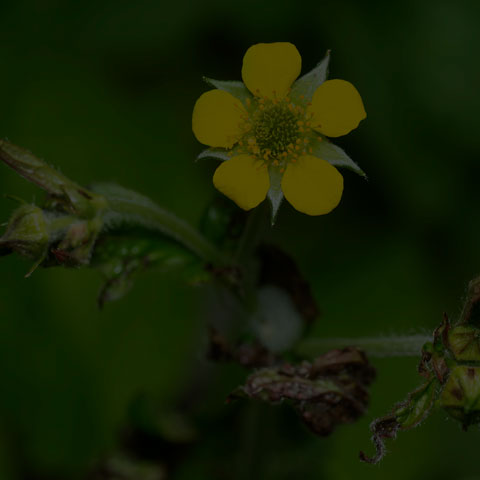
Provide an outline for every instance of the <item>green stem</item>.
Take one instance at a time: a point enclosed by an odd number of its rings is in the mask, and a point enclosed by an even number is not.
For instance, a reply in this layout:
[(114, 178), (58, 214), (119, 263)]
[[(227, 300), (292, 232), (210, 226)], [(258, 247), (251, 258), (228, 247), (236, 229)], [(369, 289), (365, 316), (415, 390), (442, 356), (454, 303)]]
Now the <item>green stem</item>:
[(255, 250), (261, 238), (265, 224), (265, 205), (260, 205), (252, 211), (249, 214), (244, 231), (240, 239), (234, 255), (234, 262), (239, 265), (243, 265), (244, 261), (248, 259)]
[(143, 227), (171, 237), (189, 249), (205, 261), (217, 265), (226, 264), (225, 256), (197, 230), (186, 222), (165, 210), (146, 197), (118, 186), (107, 184), (96, 184), (91, 187), (93, 191), (104, 196), (109, 204), (104, 216), (106, 228), (112, 228), (124, 223)]
[(260, 242), (267, 224), (265, 204), (259, 206), (250, 212), (242, 235), (238, 243), (237, 248), (232, 257), (232, 263), (240, 268), (242, 273), (241, 288), (244, 305), (249, 312), (254, 312), (257, 308), (257, 287), (259, 271), (258, 270), (258, 262), (255, 261), (255, 252)]
[(364, 351), (371, 357), (415, 357), (420, 355), (422, 347), (426, 342), (431, 341), (431, 336), (420, 334), (404, 336), (365, 337), (355, 338), (312, 338), (301, 341), (296, 348), (296, 353), (302, 356), (312, 358), (333, 349), (349, 346), (354, 346)]

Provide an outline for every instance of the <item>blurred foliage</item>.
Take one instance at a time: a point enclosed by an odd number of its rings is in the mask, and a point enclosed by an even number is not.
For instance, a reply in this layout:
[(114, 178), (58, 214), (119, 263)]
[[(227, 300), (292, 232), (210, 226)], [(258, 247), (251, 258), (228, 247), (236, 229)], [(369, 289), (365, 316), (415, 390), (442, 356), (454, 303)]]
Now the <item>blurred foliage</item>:
[[(34, 152), (84, 185), (93, 180), (112, 180), (143, 193), (197, 225), (214, 194), (211, 178), (216, 162), (208, 160), (196, 165), (193, 160), (202, 149), (191, 133), (191, 111), (196, 98), (207, 89), (200, 76), (238, 80), (244, 51), (259, 41), (292, 41), (302, 54), (304, 70), (313, 67), (331, 47), (331, 77), (352, 81), (362, 94), (368, 116), (359, 129), (337, 143), (368, 173), (369, 182), (345, 171), (345, 195), (339, 207), (327, 217), (310, 218), (282, 205), (275, 228), (268, 231), (268, 240), (289, 252), (300, 266), (322, 311), (321, 320), (310, 327), (316, 335), (350, 336), (431, 331), (445, 310), (455, 318), (467, 281), (480, 271), (480, 215), (478, 114), (480, 97), (477, 93), (480, 5), (466, 1), (387, 2), (343, 0), (303, 3), (279, 0), (228, 2), (92, 1), (22, 0), (0, 4), (1, 113), (0, 135)], [(57, 269), (39, 270), (28, 280), (22, 278), (29, 265), (11, 256), (0, 261), (0, 384), (0, 479), (83, 479), (97, 461), (118, 448), (119, 436), (133, 422), (131, 402), (145, 395), (156, 399), (159, 413), (189, 414), (197, 435), (181, 446), (158, 431), (152, 448), (173, 479), (319, 479), (477, 478), (477, 430), (464, 434), (457, 425), (438, 416), (391, 444), (391, 454), (376, 468), (358, 463), (358, 450), (369, 445), (368, 423), (416, 386), (415, 359), (376, 360), (378, 379), (372, 388), (370, 411), (356, 424), (339, 427), (328, 439), (313, 438), (288, 408), (249, 404), (224, 405), (225, 396), (245, 379), (240, 366), (212, 366), (205, 359), (205, 291), (188, 286), (173, 274), (152, 271), (140, 276), (128, 297), (99, 311), (95, 302), (102, 281), (94, 271)], [(0, 177), (0, 191), (32, 200), (38, 191), (2, 166)], [(0, 202), (0, 217), (6, 221), (13, 207), (7, 200)]]

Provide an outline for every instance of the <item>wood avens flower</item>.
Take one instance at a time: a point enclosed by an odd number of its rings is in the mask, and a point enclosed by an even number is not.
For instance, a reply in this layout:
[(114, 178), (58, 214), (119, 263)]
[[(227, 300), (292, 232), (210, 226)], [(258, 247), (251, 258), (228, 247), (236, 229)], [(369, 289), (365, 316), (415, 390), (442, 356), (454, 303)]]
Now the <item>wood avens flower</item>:
[(211, 147), (198, 157), (214, 157), (223, 161), (214, 174), (213, 182), (216, 188), (245, 210), (253, 209), (268, 196), (272, 204), (272, 220), (284, 196), (297, 210), (310, 215), (320, 215), (328, 213), (338, 205), (343, 191), (343, 179), (336, 166), (346, 167), (364, 175), (357, 165), (338, 147), (329, 142), (326, 137), (339, 137), (356, 128), (366, 115), (360, 95), (352, 84), (343, 80), (326, 80), (329, 55), (313, 70), (295, 82), (301, 71), (301, 57), (295, 46), (290, 43), (256, 44), (247, 50), (243, 60), (242, 74), (243, 82), (228, 82), (206, 79), (206, 81), (217, 88), (204, 93), (195, 104), (192, 121), (193, 131), (198, 141)]

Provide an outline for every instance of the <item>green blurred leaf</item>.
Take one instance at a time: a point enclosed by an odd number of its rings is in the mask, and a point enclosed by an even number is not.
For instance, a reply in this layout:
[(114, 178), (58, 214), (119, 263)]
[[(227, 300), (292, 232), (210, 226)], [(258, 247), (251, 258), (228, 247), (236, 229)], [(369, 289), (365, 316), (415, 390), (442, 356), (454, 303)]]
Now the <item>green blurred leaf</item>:
[(133, 286), (137, 275), (150, 268), (157, 268), (165, 272), (194, 265), (196, 259), (194, 255), (180, 245), (165, 238), (128, 235), (107, 236), (100, 239), (96, 247), (92, 263), (96, 267), (102, 272), (105, 278), (105, 283), (99, 295), (98, 301), (101, 308), (105, 303), (118, 300), (128, 293)]
[(232, 249), (236, 247), (236, 243), (241, 236), (244, 230), (247, 217), (247, 213), (239, 208), (231, 201), (223, 195), (216, 195), (205, 210), (200, 223), (200, 231), (208, 240), (224, 250)]

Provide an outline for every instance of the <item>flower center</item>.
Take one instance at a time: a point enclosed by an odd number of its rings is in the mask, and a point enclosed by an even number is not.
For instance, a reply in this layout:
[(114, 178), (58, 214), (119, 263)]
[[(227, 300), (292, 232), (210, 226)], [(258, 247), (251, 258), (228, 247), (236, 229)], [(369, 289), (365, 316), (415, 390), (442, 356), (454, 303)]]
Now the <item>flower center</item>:
[(281, 100), (264, 98), (256, 96), (251, 100), (247, 100), (248, 117), (245, 117), (241, 127), (244, 133), (239, 143), (239, 149), (261, 160), (268, 166), (273, 165), (283, 171), (289, 162), (296, 162), (299, 156), (313, 152), (309, 144), (316, 135), (312, 132), (310, 124), (310, 117), (303, 106), (293, 104), (288, 96)]
[(295, 145), (297, 138), (299, 138), (299, 128), (297, 115), (290, 110), (285, 102), (281, 102), (256, 111), (253, 120), (253, 134), (260, 151), (262, 157), (266, 154), (272, 158), (276, 158), (287, 151), (289, 145)]

